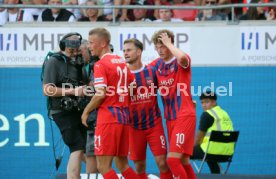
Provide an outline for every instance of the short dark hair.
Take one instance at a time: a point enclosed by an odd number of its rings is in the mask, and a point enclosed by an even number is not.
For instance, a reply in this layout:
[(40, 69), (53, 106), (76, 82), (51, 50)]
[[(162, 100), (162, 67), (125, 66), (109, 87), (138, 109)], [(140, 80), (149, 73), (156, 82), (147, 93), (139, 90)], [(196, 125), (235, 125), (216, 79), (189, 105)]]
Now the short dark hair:
[(143, 43), (138, 40), (139, 39), (132, 38), (130, 39), (128, 39), (124, 41), (124, 44), (131, 43), (133, 43), (135, 46), (136, 47), (140, 49), (142, 52), (143, 50)]
[(203, 92), (200, 97), (200, 100), (207, 99), (215, 100), (216, 101), (217, 100), (217, 96), (214, 92), (210, 91), (205, 91), (207, 92)]

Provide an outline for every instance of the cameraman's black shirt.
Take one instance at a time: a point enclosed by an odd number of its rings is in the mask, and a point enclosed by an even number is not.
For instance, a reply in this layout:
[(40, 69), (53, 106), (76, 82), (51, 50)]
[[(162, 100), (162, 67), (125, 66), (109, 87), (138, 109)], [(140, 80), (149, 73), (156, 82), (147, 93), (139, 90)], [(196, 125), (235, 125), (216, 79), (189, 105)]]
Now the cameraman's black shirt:
[[(50, 58), (45, 64), (43, 83), (44, 84), (52, 83), (58, 87), (62, 87), (62, 84), (67, 83), (73, 84), (73, 86), (78, 86), (82, 80), (81, 69), (81, 67), (72, 64), (68, 58), (64, 56), (65, 58), (58, 59), (55, 57), (50, 57)], [(50, 97), (50, 109), (55, 110), (59, 110), (60, 108), (60, 101), (61, 97)], [(69, 87), (67, 84), (65, 87)]]

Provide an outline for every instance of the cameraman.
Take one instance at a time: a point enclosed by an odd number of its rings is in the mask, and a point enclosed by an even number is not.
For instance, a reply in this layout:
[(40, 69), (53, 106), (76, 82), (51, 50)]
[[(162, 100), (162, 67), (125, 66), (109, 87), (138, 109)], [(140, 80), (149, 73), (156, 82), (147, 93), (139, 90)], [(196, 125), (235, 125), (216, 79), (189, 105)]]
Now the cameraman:
[(81, 122), (82, 109), (78, 108), (78, 103), (76, 103), (76, 99), (80, 99), (80, 96), (84, 96), (83, 69), (84, 64), (82, 58), (78, 58), (80, 53), (81, 35), (77, 33), (69, 33), (62, 38), (59, 44), (61, 52), (56, 53), (49, 58), (49, 60), (45, 61), (43, 83), (43, 90), (45, 95), (49, 97), (49, 105), (48, 103), (49, 114), (52, 116), (60, 131), (65, 144), (70, 148), (70, 156), (67, 167), (67, 178), (73, 179), (80, 178), (81, 164), (86, 143), (86, 129)]

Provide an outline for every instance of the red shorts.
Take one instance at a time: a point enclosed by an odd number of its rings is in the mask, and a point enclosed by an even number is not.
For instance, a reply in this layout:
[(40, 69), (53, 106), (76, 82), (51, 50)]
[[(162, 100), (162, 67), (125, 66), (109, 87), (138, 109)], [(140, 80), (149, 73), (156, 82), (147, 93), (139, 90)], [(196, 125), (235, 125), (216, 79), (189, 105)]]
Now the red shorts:
[(135, 161), (139, 161), (147, 159), (146, 158), (146, 153), (147, 143), (149, 143), (150, 148), (154, 156), (165, 155), (167, 152), (166, 137), (165, 139), (164, 130), (162, 124), (162, 122), (160, 121), (152, 128), (144, 130), (139, 129), (135, 129), (132, 127), (130, 127), (130, 131), (129, 135), (130, 145), (129, 149), (130, 151), (130, 159)]
[(166, 121), (167, 126), (168, 138), (170, 147), (169, 150), (171, 152), (176, 152), (185, 154), (191, 156), (193, 152), (196, 123), (196, 117), (194, 116), (195, 117), (189, 116), (191, 117), (185, 117), (179, 118), (173, 121)]
[(97, 124), (95, 132), (94, 141), (95, 155), (106, 156), (126, 156), (128, 155), (129, 143), (129, 126), (116, 123), (112, 123), (110, 124)]

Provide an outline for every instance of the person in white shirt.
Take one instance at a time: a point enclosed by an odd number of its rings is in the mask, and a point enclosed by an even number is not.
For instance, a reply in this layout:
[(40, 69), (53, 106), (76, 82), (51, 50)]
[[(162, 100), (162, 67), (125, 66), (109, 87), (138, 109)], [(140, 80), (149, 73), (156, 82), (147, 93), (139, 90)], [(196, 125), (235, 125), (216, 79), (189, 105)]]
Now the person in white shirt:
[(7, 9), (0, 9), (0, 26), (4, 25), (7, 21), (8, 13), (7, 14)]
[[(29, 13), (32, 14), (33, 17), (35, 21), (36, 21), (38, 17), (42, 12), (45, 9), (39, 8), (25, 8), (24, 11)], [(47, 4), (47, 0), (21, 0), (22, 2), (22, 4), (27, 5), (43, 5)]]
[[(29, 12), (22, 10), (24, 9), (14, 8), (7, 8), (7, 13), (6, 15), (4, 11), (3, 19), (4, 18), (6, 18), (2, 21), (6, 23), (7, 22), (20, 22), (18, 21), (27, 22), (33, 22), (34, 20), (33, 16)], [(8, 4), (19, 4), (19, 0), (6, 0), (5, 3)]]
[(171, 18), (173, 17), (173, 13), (172, 10), (168, 9), (160, 9), (159, 12), (159, 17), (161, 17), (153, 22), (183, 22), (183, 20), (181, 19), (175, 18)]

